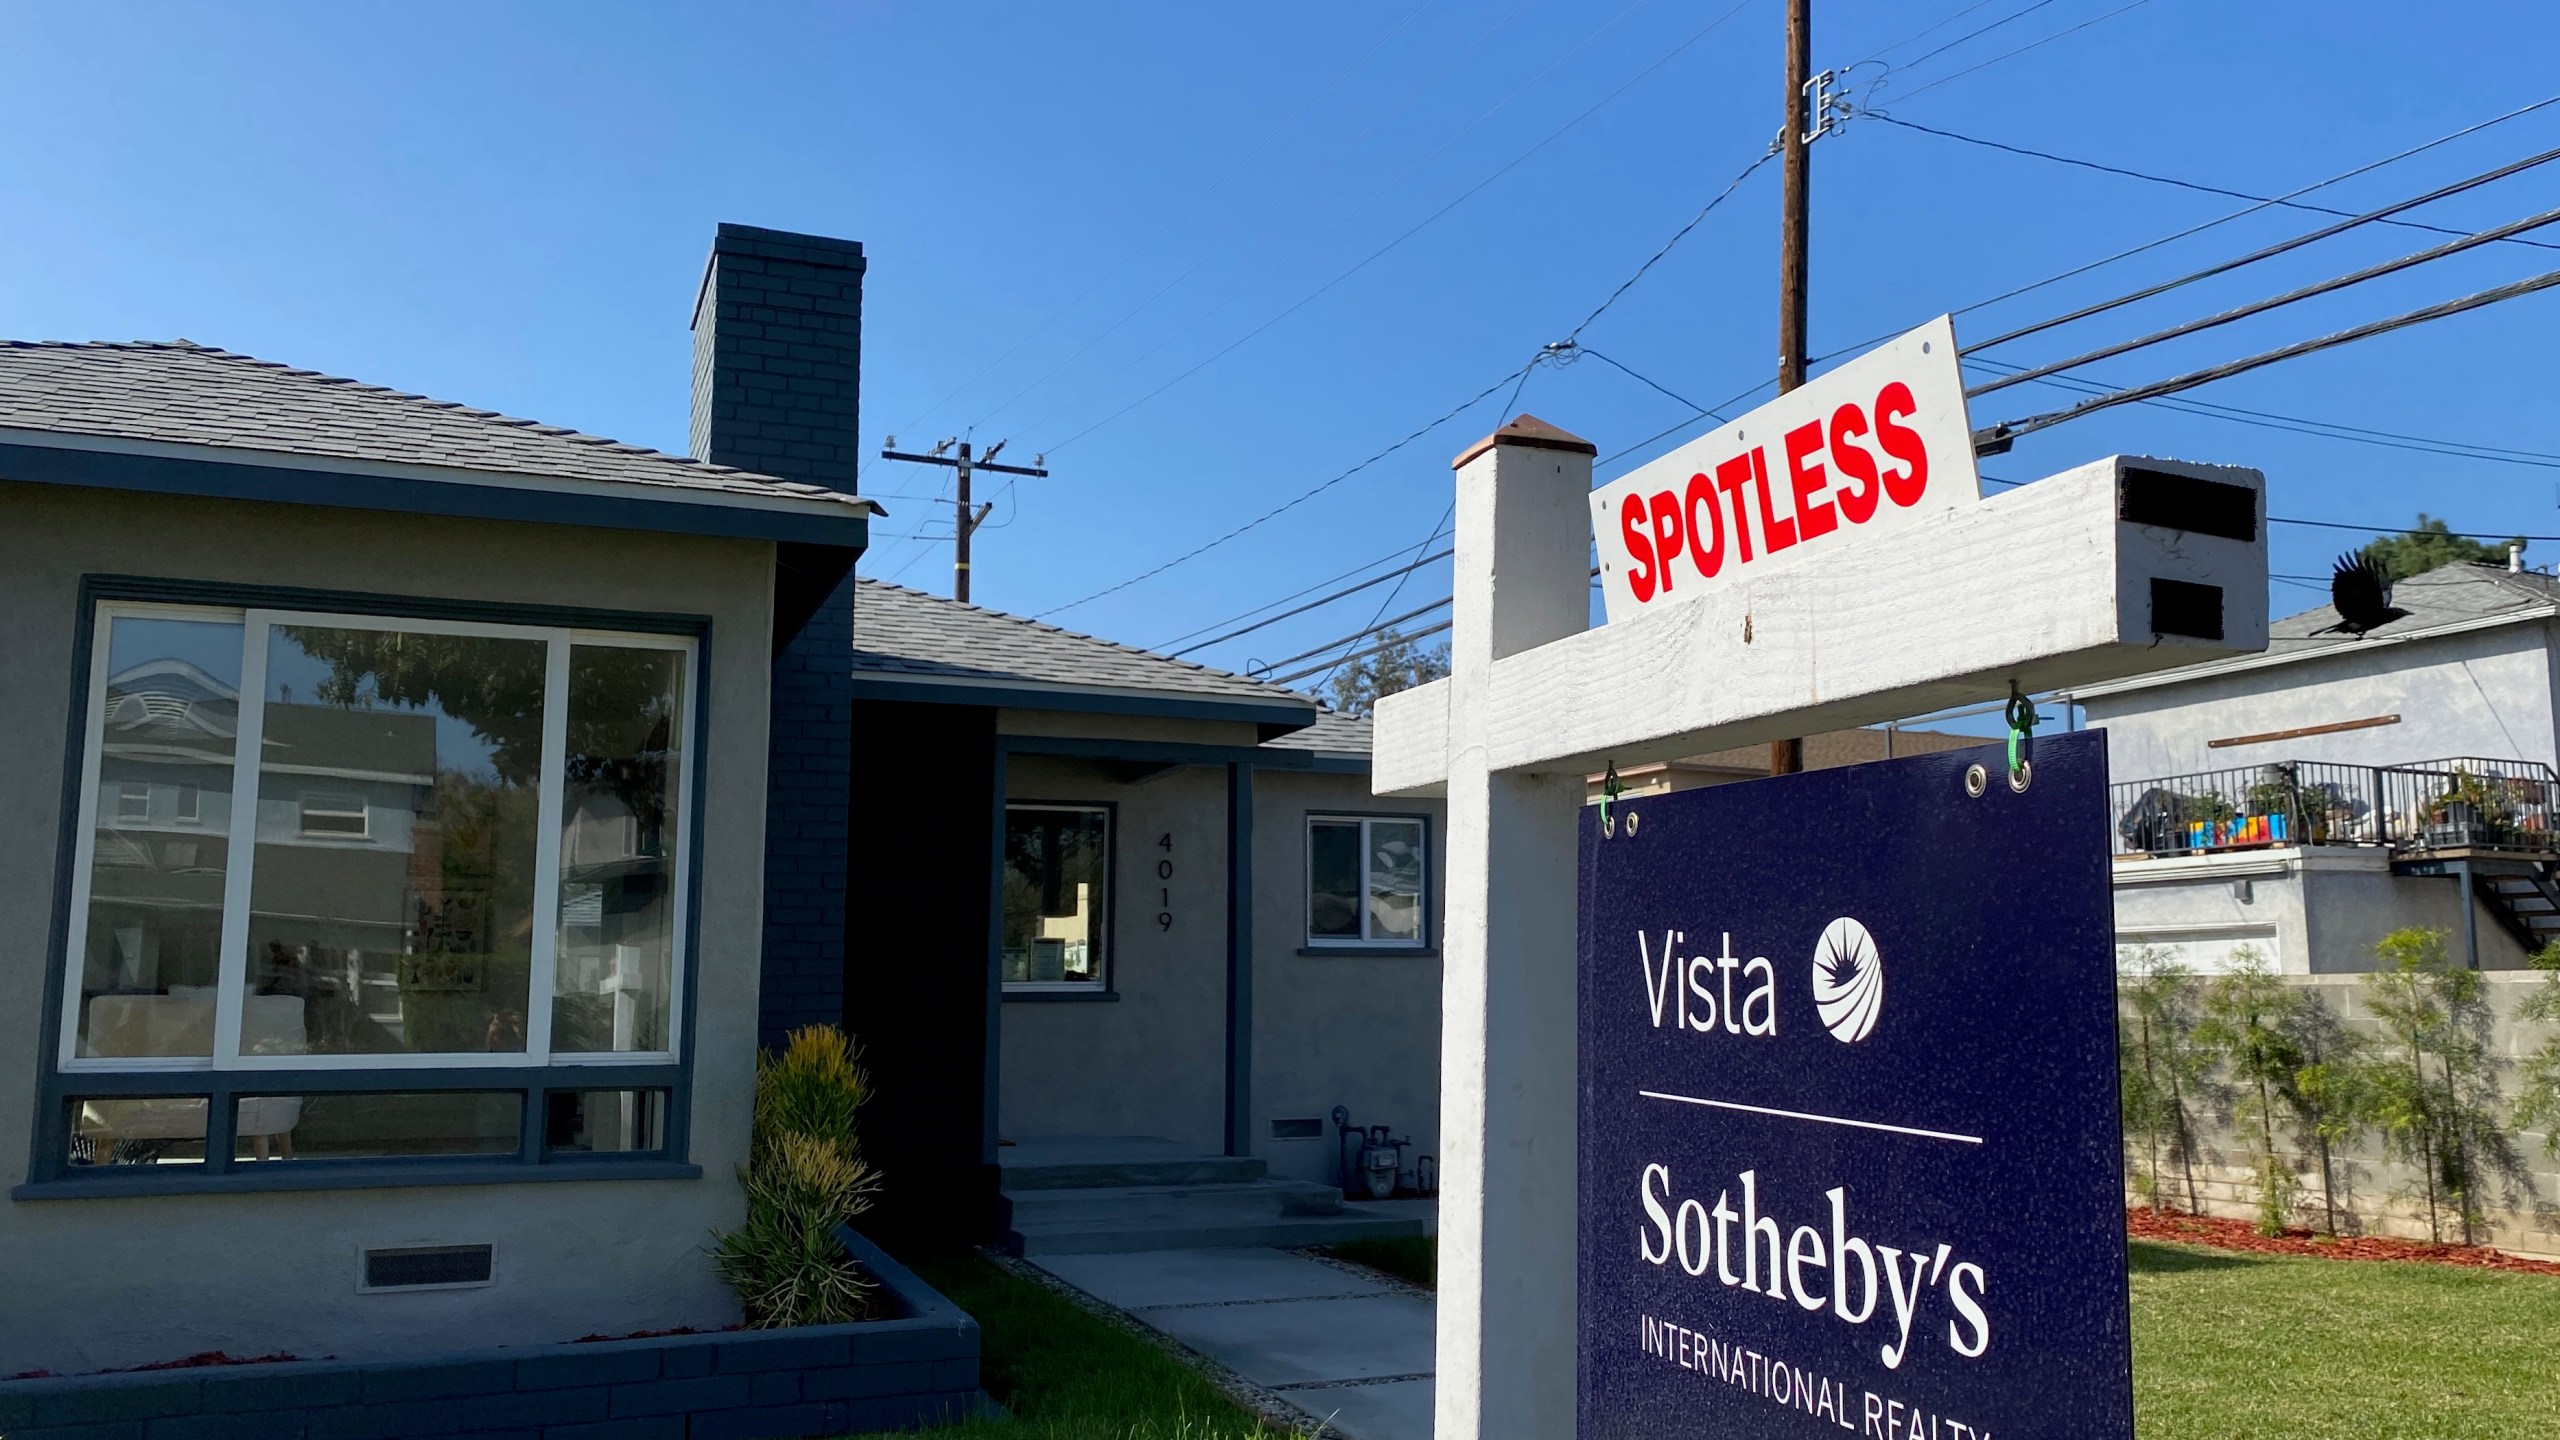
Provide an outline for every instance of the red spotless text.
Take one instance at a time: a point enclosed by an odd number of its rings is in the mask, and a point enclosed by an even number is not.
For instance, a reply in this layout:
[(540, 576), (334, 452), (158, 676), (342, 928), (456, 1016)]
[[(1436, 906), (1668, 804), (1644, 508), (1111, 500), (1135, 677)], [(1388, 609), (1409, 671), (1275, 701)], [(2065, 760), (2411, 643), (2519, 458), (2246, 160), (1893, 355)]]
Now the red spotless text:
[(1833, 553), (1859, 535), (1896, 528), (1913, 517), (1973, 501), (1979, 491), (1951, 321), (1942, 317), (1592, 492), (1592, 514), (1610, 620), (1705, 594), (1718, 582), (1772, 573), (1801, 554)]

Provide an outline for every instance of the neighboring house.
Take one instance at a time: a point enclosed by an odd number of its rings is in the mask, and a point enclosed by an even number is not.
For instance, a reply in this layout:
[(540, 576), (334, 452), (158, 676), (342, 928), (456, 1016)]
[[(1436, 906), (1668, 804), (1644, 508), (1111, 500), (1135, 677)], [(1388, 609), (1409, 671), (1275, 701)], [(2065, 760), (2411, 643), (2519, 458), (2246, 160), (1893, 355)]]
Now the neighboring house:
[[(0, 1211), (0, 1374), (140, 1365), (216, 1350), (367, 1358), (733, 1323), (738, 1305), (701, 1253), (708, 1234), (739, 1221), (762, 970), (809, 947), (808, 915), (841, 912), (852, 570), (871, 506), (811, 480), (817, 461), (777, 473), (694, 461), (182, 343), (0, 345), (0, 715), (17, 759), (0, 771), (0, 1146), (25, 1171)], [(732, 401), (764, 357), (700, 332), (696, 447), (727, 460), (756, 454), (758, 418)], [(846, 318), (857, 302), (858, 249), (787, 247), (724, 228), (719, 255), (828, 270)], [(769, 822), (792, 825), (793, 852), (767, 859)], [(802, 724), (833, 697), (839, 724)]]
[[(1990, 744), (1986, 737), (1882, 726), (1825, 732), (1803, 738), (1803, 762), (1805, 770), (1821, 770)], [(1747, 746), (1658, 763), (1634, 766), (1618, 771), (1623, 797), (1640, 797), (1768, 777), (1768, 746)], [(1606, 775), (1591, 778), (1587, 793), (1595, 801), (1605, 791)]]
[(2326, 606), (2272, 622), (2267, 652), (2079, 690), (2069, 697), (2109, 738), (2119, 944), (2166, 948), (2200, 969), (2219, 969), (2242, 946), (2254, 947), (2294, 974), (2369, 969), (2380, 936), (2408, 925), (2448, 930), (2456, 953), (2487, 969), (2514, 968), (2560, 931), (2553, 804), (2560, 787), (2560, 584), (2552, 576), (2498, 565), (2456, 563), (2399, 582), (2393, 602), (2411, 613), (2364, 637), (2319, 633), (2338, 619)]
[[(1438, 1120), (1440, 802), (1378, 801), (1369, 792), (1369, 727), (1280, 687), (891, 585), (857, 585), (853, 909), (838, 1014), (864, 1045), (877, 1093), (864, 1121), (867, 1152), (888, 1177), (884, 1222), (1041, 1248), (1116, 1248), (1353, 1233), (1330, 1193), (1351, 1156), (1331, 1118), (1340, 1106), (1356, 1128), (1382, 1123), (1413, 1142), (1399, 1165), (1405, 1186), (1427, 1178)], [(1110, 1204), (1071, 1205), (1051, 1192), (1079, 1184), (1111, 1188)], [(1206, 1201), (1172, 1193), (1204, 1179), (1231, 1182)], [(998, 1192), (1040, 1190), (1014, 1216)]]

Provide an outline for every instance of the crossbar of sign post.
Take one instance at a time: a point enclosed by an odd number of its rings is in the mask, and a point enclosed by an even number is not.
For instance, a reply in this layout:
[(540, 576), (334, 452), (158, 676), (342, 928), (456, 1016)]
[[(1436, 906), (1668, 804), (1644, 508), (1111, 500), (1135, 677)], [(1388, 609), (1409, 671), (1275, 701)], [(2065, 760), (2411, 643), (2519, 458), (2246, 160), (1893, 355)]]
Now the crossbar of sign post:
[[(2103, 733), (2033, 740), (2019, 769), (1997, 745), (1617, 802), (1611, 824), (1583, 802), (1588, 776), (1622, 766), (2263, 650), (2266, 630), (2263, 477), (2239, 468), (2113, 455), (1997, 497), (1980, 496), (1952, 323), (1943, 317), (1594, 491), (1588, 442), (1524, 416), (1459, 458), (1450, 677), (1379, 702), (1373, 779), (1378, 794), (1448, 796), (1437, 1435), (1443, 1440), (1635, 1440), (1680, 1434), (2130, 1440), (2131, 1423)], [(1607, 624), (1590, 628), (1585, 544), (1599, 548)]]

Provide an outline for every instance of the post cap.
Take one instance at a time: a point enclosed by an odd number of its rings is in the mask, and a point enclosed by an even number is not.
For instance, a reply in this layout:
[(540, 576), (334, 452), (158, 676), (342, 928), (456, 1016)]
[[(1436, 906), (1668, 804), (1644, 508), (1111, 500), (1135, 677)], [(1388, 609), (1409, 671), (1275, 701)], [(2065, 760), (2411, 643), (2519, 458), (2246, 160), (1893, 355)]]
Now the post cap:
[(1525, 412), (1507, 424), (1469, 447), (1452, 461), (1452, 469), (1462, 468), (1496, 446), (1512, 446), (1561, 450), (1596, 456), (1596, 445)]

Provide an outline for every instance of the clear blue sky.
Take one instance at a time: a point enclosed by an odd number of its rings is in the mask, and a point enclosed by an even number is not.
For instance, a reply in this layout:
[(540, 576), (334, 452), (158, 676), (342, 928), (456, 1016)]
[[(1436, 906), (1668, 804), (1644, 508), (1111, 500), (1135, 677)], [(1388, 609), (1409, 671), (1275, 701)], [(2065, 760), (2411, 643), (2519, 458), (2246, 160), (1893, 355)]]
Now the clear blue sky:
[[(1340, 471), (1488, 385), (1580, 319), (1765, 146), (1778, 123), (1779, 3), (1756, 0), (1639, 80), (1732, 0), (1381, 0), (1376, 5), (34, 6), (0, 7), (0, 334), (28, 338), (186, 338), (682, 452), (686, 437), (690, 303), (712, 227), (724, 219), (852, 237), (868, 246), (865, 438), (1011, 437), (1010, 460), (1049, 450), (1055, 476), (1010, 490), (978, 550), (981, 601), (1041, 613), (1155, 565)], [(2155, 0), (1942, 86), (1931, 81), (2116, 9), (2124, 0), (2057, 0), (1940, 56), (1924, 52), (2033, 2), (1995, 0), (1852, 74), (1853, 94), (1906, 120), (2246, 191), (2287, 190), (2560, 91), (2545, 57), (2560, 45), (2560, 7), (2490, 0), (2451, 20), (2400, 4)], [(1813, 341), (1821, 353), (2238, 208), (2237, 202), (1995, 153), (1866, 119), (1815, 147)], [(2560, 469), (2385, 448), (2132, 406), (2036, 436), (1985, 471), (2025, 480), (2116, 449), (2263, 466), (2276, 514), (2404, 525), (2421, 508), (2471, 529), (2560, 534)], [(2560, 454), (2552, 292), (2216, 385), (2192, 398), (2326, 422)], [(1501, 396), (1232, 545), (1056, 619), (1151, 645), (1426, 539), (1449, 502), (1448, 456), (1495, 424)], [(1673, 391), (1713, 405), (1769, 374), (1774, 359), (1776, 166), (1766, 167), (1582, 338)], [(2105, 381), (2145, 380), (2554, 268), (2560, 251), (2504, 244), (2090, 370)], [(2028, 364), (2423, 247), (2435, 236), (2370, 226), (2303, 252), (1995, 352)], [(2322, 217), (2273, 210), (1959, 320), (1971, 340), (2313, 227)], [(1589, 359), (1532, 375), (1521, 406), (1617, 451), (1683, 418), (1684, 407)], [(2559, 105), (2309, 198), (2358, 210), (2560, 144)], [(1816, 0), (1817, 65), (1842, 68), (1961, 10), (1968, 0)], [(2427, 220), (2470, 229), (2553, 205), (2560, 164), (2429, 208)], [(1273, 660), (1368, 623), (1384, 588), (1201, 657)], [(949, 531), (928, 471), (874, 462), (862, 482), (891, 508), (884, 536)], [(947, 544), (883, 538), (864, 570), (945, 591)], [(2358, 536), (2279, 527), (2275, 569), (2311, 575)], [(1112, 417), (1456, 201), (1393, 250), (1164, 392)], [(1977, 425), (2062, 403), (2065, 393), (2028, 385), (1982, 402)], [(1396, 609), (1446, 595), (1445, 565), (1412, 576)], [(1524, 161), (1523, 154), (1621, 86), (1629, 87)], [(2279, 584), (2280, 613), (2323, 597)]]

